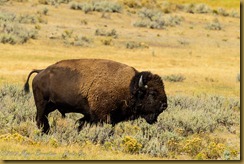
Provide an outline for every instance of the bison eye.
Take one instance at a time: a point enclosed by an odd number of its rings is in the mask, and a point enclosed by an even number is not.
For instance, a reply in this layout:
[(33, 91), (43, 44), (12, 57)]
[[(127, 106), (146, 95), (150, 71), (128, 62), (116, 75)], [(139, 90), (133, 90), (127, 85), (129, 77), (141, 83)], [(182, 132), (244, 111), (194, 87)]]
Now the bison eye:
[(142, 99), (144, 97), (144, 93), (142, 91), (138, 91), (138, 98)]

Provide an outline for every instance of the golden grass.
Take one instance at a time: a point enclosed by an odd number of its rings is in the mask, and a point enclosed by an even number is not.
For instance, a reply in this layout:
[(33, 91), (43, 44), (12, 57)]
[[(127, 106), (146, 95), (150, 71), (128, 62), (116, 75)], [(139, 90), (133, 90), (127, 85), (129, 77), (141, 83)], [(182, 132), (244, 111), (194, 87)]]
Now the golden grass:
[[(221, 0), (223, 1), (219, 0), (170, 0), (171, 3), (182, 4), (188, 4), (192, 3), (194, 4), (201, 3), (206, 4), (212, 7), (216, 8), (221, 7), (229, 9), (240, 9), (240, 1), (236, 0)], [(159, 0), (159, 2), (161, 1), (165, 1), (163, 0)]]
[(118, 151), (110, 151), (105, 149), (99, 145), (94, 145), (89, 142), (83, 145), (79, 145), (75, 144), (68, 146), (61, 146), (55, 147), (49, 144), (30, 145), (26, 144), (21, 144), (9, 141), (5, 142), (0, 142), (0, 159), (5, 160), (102, 160), (119, 160), (117, 159), (124, 160), (161, 160), (164, 158), (151, 157), (147, 155), (130, 154), (126, 154), (122, 152)]
[[(156, 57), (152, 57), (150, 49), (146, 50), (137, 50), (133, 52), (123, 49), (118, 52), (116, 48), (112, 47), (90, 48), (79, 48), (63, 47), (55, 48), (46, 46), (34, 46), (24, 49), (20, 46), (12, 46), (12, 51), (13, 53), (2, 56), (0, 69), (1, 75), (0, 79), (2, 84), (11, 82), (20, 84), (24, 84), (26, 78), (29, 72), (33, 69), (40, 69), (45, 68), (49, 65), (63, 59), (74, 58), (102, 58), (114, 60), (133, 66), (139, 70), (149, 70), (162, 76), (173, 74), (183, 74), (187, 79), (181, 83), (176, 83), (166, 82), (166, 91), (170, 94), (178, 94), (179, 92), (188, 94), (201, 93), (207, 93), (228, 95), (229, 94), (233, 96), (239, 96), (239, 84), (236, 80), (236, 77), (239, 72), (239, 57), (237, 56), (223, 58), (224, 54), (214, 55), (214, 57), (202, 55), (199, 60), (197, 56), (185, 55), (183, 59), (177, 55), (171, 55), (176, 57), (170, 57), (171, 53), (159, 53), (160, 50), (154, 49)], [(223, 65), (226, 68), (222, 68)]]
[[(224, 30), (218, 31), (212, 31), (204, 29), (205, 23), (212, 20), (214, 17), (210, 15), (192, 15), (184, 13), (179, 14), (186, 20), (180, 26), (167, 28), (169, 30), (156, 30), (132, 27), (130, 23), (125, 21), (123, 28), (119, 27), (122, 21), (117, 24), (111, 24), (108, 22), (101, 22), (101, 24), (108, 24), (110, 29), (116, 29), (119, 34), (119, 38), (114, 40), (114, 46), (105, 46), (100, 43), (101, 38), (94, 36), (95, 29), (100, 27), (94, 28), (96, 19), (100, 16), (100, 13), (95, 13), (88, 15), (80, 13), (74, 19), (74, 23), (78, 21), (81, 15), (85, 19), (91, 18), (88, 23), (91, 24), (91, 28), (85, 35), (92, 38), (95, 44), (90, 47), (82, 47), (66, 46), (58, 40), (57, 41), (47, 40), (45, 31), (53, 27), (51, 23), (43, 26), (38, 40), (33, 40), (23, 45), (14, 45), (0, 44), (1, 55), (0, 68), (1, 75), (0, 78), (0, 84), (7, 83), (16, 83), (23, 84), (29, 72), (33, 69), (41, 69), (62, 59), (77, 58), (102, 58), (114, 60), (133, 66), (139, 70), (149, 70), (162, 76), (172, 74), (183, 74), (186, 78), (185, 82), (181, 83), (166, 83), (167, 93), (174, 93), (182, 92), (191, 94), (195, 92), (208, 92), (227, 95), (239, 96), (239, 84), (236, 80), (236, 76), (240, 71), (240, 38), (240, 23), (238, 18), (218, 17), (224, 26)], [(149, 49), (139, 49), (131, 50), (125, 48), (126, 40), (133, 40), (137, 42), (143, 42), (149, 45)], [(54, 9), (58, 16), (63, 15), (62, 11), (68, 12), (71, 9), (61, 8), (59, 10), (50, 8), (50, 14)], [(117, 20), (119, 15), (123, 20), (132, 19), (131, 22), (135, 20), (127, 16), (119, 14), (114, 14), (111, 18)], [(73, 30), (76, 30), (81, 27), (75, 23)], [(232, 88), (229, 93), (227, 88)], [(68, 26), (61, 32), (68, 28)]]

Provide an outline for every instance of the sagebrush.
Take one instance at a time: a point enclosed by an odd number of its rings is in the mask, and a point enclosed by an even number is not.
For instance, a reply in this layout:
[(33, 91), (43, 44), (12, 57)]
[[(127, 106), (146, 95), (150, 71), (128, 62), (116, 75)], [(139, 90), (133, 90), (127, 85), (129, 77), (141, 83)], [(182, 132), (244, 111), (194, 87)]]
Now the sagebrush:
[(30, 39), (36, 39), (38, 35), (38, 31), (36, 29), (22, 25), (25, 24), (35, 24), (40, 21), (39, 20), (37, 17), (30, 15), (22, 15), (18, 16), (14, 14), (10, 13), (0, 13), (0, 43), (7, 44), (5, 43), (12, 44), (21, 44), (25, 43)]
[(165, 14), (160, 10), (154, 9), (142, 8), (142, 9), (138, 11), (138, 15), (140, 18), (140, 20), (136, 21), (134, 24), (135, 27), (145, 27), (153, 29), (163, 29), (168, 26), (173, 26), (180, 25), (183, 19), (182, 17), (170, 15), (169, 14)]
[(120, 4), (116, 2), (106, 1), (94, 1), (90, 2), (85, 2), (81, 3), (77, 2), (73, 2), (70, 4), (70, 8), (74, 10), (81, 10), (85, 12), (83, 13), (93, 12), (91, 11), (104, 12), (118, 12), (118, 13), (122, 11), (122, 5), (120, 5)]
[[(37, 129), (35, 119), (36, 110), (32, 94), (25, 94), (20, 86), (6, 85), (0, 89), (0, 140), (6, 138), (4, 135), (21, 135), (24, 141), (32, 144), (37, 143), (47, 144), (56, 147), (63, 145), (68, 145), (76, 143), (82, 145), (88, 141), (102, 146), (107, 149), (126, 152), (131, 154), (148, 154), (152, 156), (165, 157), (173, 158), (175, 155), (185, 153), (196, 159), (209, 159), (226, 158), (226, 152), (236, 152), (228, 156), (228, 159), (237, 159), (240, 152), (239, 148), (229, 144), (223, 140), (210, 139), (207, 135), (213, 133), (218, 129), (228, 129), (240, 125), (240, 99), (229, 98), (218, 96), (203, 95), (197, 96), (168, 96), (168, 102), (169, 106), (167, 110), (160, 115), (157, 123), (153, 125), (149, 125), (142, 119), (120, 123), (113, 128), (110, 124), (106, 124), (94, 126), (86, 124), (79, 134), (75, 129), (75, 121), (81, 117), (81, 114), (68, 114), (65, 119), (61, 119), (61, 114), (56, 111), (50, 114), (49, 117), (51, 128), (49, 135), (41, 135), (41, 131)], [(212, 141), (211, 145), (207, 144)], [(229, 133), (233, 133), (231, 130)]]

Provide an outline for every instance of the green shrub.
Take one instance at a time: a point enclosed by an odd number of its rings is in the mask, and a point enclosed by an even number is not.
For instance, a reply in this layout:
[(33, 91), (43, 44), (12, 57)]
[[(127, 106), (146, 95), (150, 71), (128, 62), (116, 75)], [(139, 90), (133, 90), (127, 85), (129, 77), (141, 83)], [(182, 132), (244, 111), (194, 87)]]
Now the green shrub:
[(207, 155), (204, 153), (201, 152), (197, 154), (194, 159), (199, 160), (204, 160), (208, 159)]
[(233, 10), (229, 13), (230, 18), (231, 17), (238, 18), (240, 18), (240, 15), (237, 11)]
[(91, 39), (85, 36), (76, 36), (74, 39), (74, 45), (77, 46), (87, 46), (93, 41)]
[(105, 36), (114, 38), (118, 38), (118, 35), (116, 30), (115, 29), (109, 30), (100, 29), (96, 29), (95, 34), (97, 36)]
[(33, 29), (31, 30), (29, 30), (15, 23), (3, 23), (5, 24), (0, 24), (0, 31), (2, 31), (2, 33), (0, 35), (0, 43), (7, 44), (5, 43), (14, 44), (21, 44), (25, 43), (30, 39), (36, 39), (37, 37), (37, 31)]
[(47, 15), (49, 10), (46, 6), (45, 8), (41, 9), (43, 10), (37, 11), (37, 14), (41, 15), (44, 14), (42, 15)]
[(1, 129), (0, 131), (6, 131), (6, 130), (10, 133), (12, 128), (14, 127), (18, 128), (21, 122), (32, 122), (34, 119), (34, 111), (35, 113), (33, 98), (31, 94), (27, 95), (24, 94), (21, 88), (11, 85), (4, 85), (0, 90), (0, 118), (1, 119), (0, 123)]
[(49, 145), (56, 148), (59, 146), (58, 142), (55, 138), (51, 137), (49, 141)]
[(222, 30), (222, 26), (217, 18), (214, 19), (214, 20), (206, 25), (205, 28), (209, 30)]
[(129, 49), (143, 48), (148, 48), (150, 47), (146, 44), (141, 42), (137, 43), (139, 42), (129, 41), (131, 42), (126, 42), (126, 48)]
[(151, 9), (154, 8), (160, 8), (160, 5), (157, 0), (141, 0), (141, 5), (142, 7), (151, 8)]
[(122, 141), (122, 146), (124, 151), (128, 153), (132, 153), (133, 154), (138, 153), (142, 146), (137, 140), (130, 136), (125, 136)]
[(123, 7), (119, 4), (115, 2), (107, 1), (97, 1), (99, 2), (95, 2), (93, 3), (94, 9), (94, 11), (103, 12), (119, 12), (117, 13), (121, 12), (122, 8)]
[(216, 159), (220, 158), (222, 154), (223, 154), (225, 149), (225, 145), (221, 143), (210, 142), (207, 148), (206, 153), (208, 158), (211, 159)]
[(107, 38), (105, 39), (101, 39), (102, 44), (107, 46), (112, 45), (113, 42), (111, 38)]
[(171, 3), (167, 1), (164, 1), (161, 5), (162, 11), (165, 13), (170, 13), (174, 11), (175, 9), (174, 10), (175, 7), (176, 6)]
[(165, 81), (174, 82), (182, 82), (186, 79), (183, 75), (179, 74), (173, 74), (171, 75), (164, 76), (161, 78)]
[(169, 138), (165, 143), (166, 147), (167, 147), (169, 152), (171, 152), (171, 155), (175, 156), (173, 155), (177, 154), (181, 152), (180, 140), (178, 138), (172, 137), (173, 138)]
[(66, 146), (76, 144), (83, 145), (88, 142), (101, 145), (105, 148), (115, 151), (123, 151), (132, 154), (146, 154), (152, 156), (161, 157), (174, 158), (178, 155), (182, 155), (186, 154), (195, 159), (238, 159), (240, 151), (236, 145), (229, 145), (228, 141), (222, 138), (212, 138), (206, 137), (217, 129), (223, 130), (226, 128), (240, 126), (240, 99), (234, 98), (207, 95), (189, 96), (184, 95), (168, 96), (168, 107), (158, 118), (158, 122), (152, 125), (147, 124), (144, 119), (140, 118), (134, 121), (122, 122), (113, 127), (109, 124), (97, 125), (86, 124), (79, 133), (74, 129), (76, 120), (81, 118), (82, 114), (75, 113), (67, 114), (65, 120), (57, 110), (48, 115), (51, 128), (49, 135), (42, 135), (36, 124), (35, 118), (36, 114), (36, 109), (32, 93), (26, 94), (22, 91), (22, 87), (11, 85), (5, 85), (0, 88), (0, 141), (3, 135), (10, 133), (10, 137), (16, 133), (24, 137), (24, 143), (29, 140), (33, 142), (55, 147)]
[(84, 36), (76, 36), (76, 37), (69, 39), (64, 40), (64, 42), (66, 45), (79, 46), (85, 47), (89, 46), (89, 45), (91, 42), (91, 40)]
[(74, 2), (71, 3), (70, 8), (76, 10), (81, 10), (85, 12), (86, 13), (91, 12), (89, 11), (106, 12), (118, 12), (118, 13), (122, 11), (122, 7), (119, 3), (115, 2), (107, 1), (94, 1), (90, 2), (86, 2), (82, 3)]
[(191, 156), (194, 157), (197, 155), (199, 155), (199, 154), (203, 148), (203, 146), (202, 139), (198, 137), (193, 137), (195, 138), (187, 139), (185, 142), (181, 143), (183, 148), (183, 152), (185, 152)]
[(24, 144), (33, 145), (37, 144), (36, 142), (30, 139), (29, 138), (22, 135), (18, 133), (13, 133), (15, 134), (6, 133), (8, 134), (0, 135), (0, 141), (3, 141), (12, 142)]
[(191, 4), (180, 5), (182, 6), (181, 9), (182, 10), (188, 13), (192, 13), (207, 14), (207, 13), (216, 15), (227, 16), (238, 18), (240, 17), (240, 15), (237, 11), (233, 10), (229, 12), (227, 12), (224, 8), (220, 7), (216, 9), (213, 9), (207, 5), (202, 3), (199, 4), (195, 3), (189, 3)]
[(48, 0), (38, 0), (38, 3), (45, 5), (48, 5)]
[(217, 10), (217, 14), (223, 16), (229, 16), (229, 14), (226, 10), (222, 8), (218, 8)]
[(63, 39), (67, 39), (72, 37), (73, 35), (73, 30), (65, 30), (61, 35)]
[(14, 22), (16, 19), (16, 15), (11, 13), (0, 12), (0, 20), (1, 24), (3, 22)]
[(124, 0), (123, 3), (124, 5), (129, 7), (130, 8), (141, 8), (141, 6), (140, 1), (136, 0)]
[(194, 11), (195, 5), (191, 3), (192, 4), (188, 4), (184, 5), (183, 10), (185, 10), (185, 12), (190, 13), (194, 13)]
[[(188, 42), (185, 38), (182, 38), (178, 39), (178, 42), (182, 45), (189, 45), (189, 40)], [(177, 75), (176, 74), (176, 76), (177, 76)], [(179, 75), (178, 74), (178, 76), (179, 76)], [(175, 76), (175, 78), (176, 78), (176, 77)]]
[(145, 7), (148, 8), (152, 9), (153, 8), (159, 8), (161, 7), (157, 0), (123, 0), (123, 4), (128, 7), (130, 8), (134, 8), (136, 9)]
[(36, 16), (27, 15), (23, 15), (17, 16), (15, 14), (9, 13), (0, 13), (0, 43), (7, 44), (5, 43), (12, 44), (21, 44), (25, 43), (30, 39), (36, 39), (38, 34), (37, 30), (28, 28), (28, 27), (22, 25), (23, 23), (26, 24), (34, 24), (38, 22), (38, 20)]
[(160, 10), (156, 10), (145, 8), (141, 8), (143, 9), (139, 10), (138, 15), (139, 17), (148, 19), (152, 21), (156, 18), (153, 17), (159, 17), (163, 15), (163, 14)]
[(64, 30), (62, 34), (61, 33), (61, 38), (64, 44), (68, 46), (76, 46), (87, 47), (93, 42), (92, 39), (89, 38), (80, 34), (76, 34), (73, 30)]
[(194, 13), (198, 13), (202, 14), (207, 13), (211, 13), (212, 11), (212, 10), (208, 5), (204, 4), (198, 4), (195, 6)]
[(93, 4), (85, 3), (83, 4), (82, 5), (82, 11), (83, 9), (84, 13), (87, 13), (94, 10), (93, 6), (91, 5)]
[(136, 27), (145, 27), (155, 29), (163, 29), (167, 26), (175, 26), (180, 24), (183, 18), (177, 16), (167, 15), (162, 12), (163, 11), (153, 9), (143, 8), (138, 12), (138, 15), (141, 19), (135, 22), (134, 25)]
[(191, 4), (187, 4), (183, 6), (183, 10), (188, 13), (200, 13), (198, 14), (212, 13), (212, 10), (208, 5), (200, 3), (201, 4), (197, 4), (189, 3)]
[(58, 0), (58, 3), (61, 4), (61, 3), (66, 4), (70, 3), (72, 0)]
[(12, 44), (16, 44), (22, 41), (19, 41), (19, 40), (16, 36), (8, 34), (0, 34), (0, 43), (6, 44), (7, 43)]
[(168, 15), (165, 17), (165, 25), (168, 26), (173, 26), (180, 25), (183, 19), (183, 17)]
[(70, 9), (77, 10), (82, 10), (82, 5), (81, 4), (76, 2), (72, 2), (71, 4), (70, 2)]
[(18, 18), (19, 23), (28, 24), (35, 24), (39, 22), (39, 20), (36, 16), (32, 15), (20, 15)]
[(167, 157), (169, 152), (168, 147), (165, 145), (161, 144), (162, 141), (160, 139), (153, 137), (155, 138), (149, 139), (151, 140), (145, 139), (145, 144), (143, 144), (143, 146), (140, 151), (140, 153), (147, 154), (151, 155), (149, 156), (158, 157)]
[(215, 96), (196, 98), (178, 97), (178, 96), (171, 99), (169, 97), (169, 102), (174, 108), (169, 107), (169, 110), (165, 111), (161, 118), (164, 122), (161, 128), (171, 130), (169, 131), (174, 131), (178, 128), (183, 129), (183, 136), (187, 136), (193, 134), (193, 133), (212, 132), (218, 127), (222, 125), (227, 128), (234, 125), (234, 124), (238, 124), (239, 119), (235, 118), (235, 114), (234, 113), (236, 109), (234, 108), (240, 108), (239, 102), (231, 99), (228, 100), (222, 97)]
[(39, 0), (37, 1), (41, 4), (48, 5), (52, 5), (57, 7), (58, 5), (63, 4), (61, 3), (67, 4), (72, 1), (70, 0)]

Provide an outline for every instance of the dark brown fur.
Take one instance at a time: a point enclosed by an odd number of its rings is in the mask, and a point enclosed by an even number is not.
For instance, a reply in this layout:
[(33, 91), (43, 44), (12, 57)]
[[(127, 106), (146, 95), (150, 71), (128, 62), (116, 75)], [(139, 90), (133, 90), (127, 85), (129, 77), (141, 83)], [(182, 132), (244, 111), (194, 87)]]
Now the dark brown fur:
[[(98, 59), (79, 59), (75, 60), (64, 60), (50, 66), (43, 70), (36, 71), (32, 71), (29, 75), (24, 88), (29, 88), (28, 85), (29, 78), (32, 73), (38, 73), (33, 80), (32, 86), (33, 90), (34, 98), (37, 109), (36, 121), (39, 128), (43, 128), (43, 132), (48, 133), (49, 129), (48, 116), (49, 113), (57, 109), (61, 112), (64, 117), (66, 113), (74, 112), (83, 114), (85, 116), (78, 121), (79, 125), (78, 130), (80, 130), (85, 122), (91, 123), (106, 122), (114, 125), (120, 121), (135, 119), (139, 117), (144, 117), (149, 124), (154, 123), (161, 112), (167, 108), (167, 98), (164, 89), (163, 83), (160, 77), (149, 72), (139, 72), (132, 67), (114, 61)], [(140, 77), (142, 80), (144, 86), (139, 86)]]

